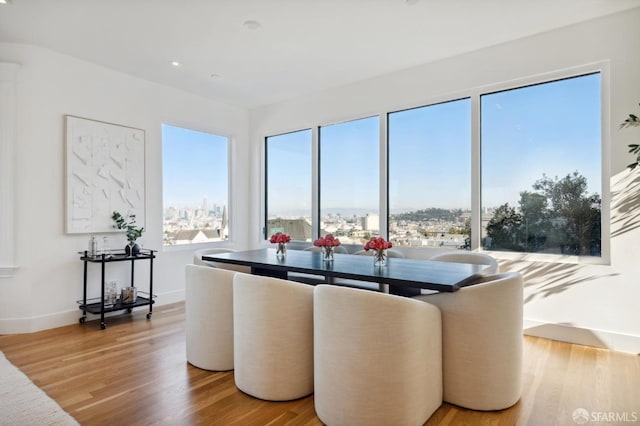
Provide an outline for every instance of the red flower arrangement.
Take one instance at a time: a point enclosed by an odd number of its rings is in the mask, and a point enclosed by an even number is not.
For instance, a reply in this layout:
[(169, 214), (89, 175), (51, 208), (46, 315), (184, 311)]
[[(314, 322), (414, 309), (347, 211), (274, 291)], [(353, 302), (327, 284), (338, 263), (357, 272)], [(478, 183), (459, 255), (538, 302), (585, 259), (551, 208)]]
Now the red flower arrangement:
[(291, 241), (291, 237), (288, 235), (281, 232), (277, 232), (270, 237), (270, 243), (274, 243), (281, 244), (288, 243)]
[(387, 242), (384, 238), (380, 237), (372, 237), (364, 246), (365, 251), (373, 250), (374, 266), (381, 266), (385, 264), (386, 256), (386, 249), (392, 248), (393, 244), (391, 242)]
[(341, 243), (339, 239), (334, 237), (330, 232), (325, 237), (321, 237), (313, 242), (313, 246), (320, 247), (323, 249), (323, 260), (328, 261), (332, 261), (334, 258), (334, 248), (340, 245)]
[(269, 242), (277, 244), (276, 250), (276, 254), (278, 257), (282, 257), (286, 256), (286, 243), (288, 243), (292, 240), (290, 236), (281, 232), (277, 232), (271, 236)]
[(391, 242), (387, 242), (384, 238), (380, 237), (372, 237), (364, 246), (364, 251), (372, 250), (379, 251), (388, 249), (393, 247), (393, 244)]
[(330, 233), (325, 236), (326, 237), (321, 237), (313, 242), (313, 245), (319, 247), (335, 247), (340, 245), (341, 243), (339, 239), (334, 237), (331, 233)]

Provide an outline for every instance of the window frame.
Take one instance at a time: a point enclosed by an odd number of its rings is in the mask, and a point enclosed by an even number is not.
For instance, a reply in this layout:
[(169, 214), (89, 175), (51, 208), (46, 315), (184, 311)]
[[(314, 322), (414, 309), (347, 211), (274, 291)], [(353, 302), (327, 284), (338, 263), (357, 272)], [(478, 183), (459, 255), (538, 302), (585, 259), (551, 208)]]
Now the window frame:
[(311, 131), (311, 162), (312, 166), (311, 175), (312, 186), (311, 191), (311, 210), (310, 208), (312, 223), (312, 240), (318, 238), (313, 226), (315, 206), (314, 201), (314, 175), (317, 161), (315, 145), (315, 133), (314, 128), (309, 128), (294, 130), (266, 135), (262, 138), (263, 142), (262, 147), (263, 159), (262, 163), (263, 171), (262, 176), (263, 184), (262, 197), (263, 195), (262, 210), (262, 223), (263, 223), (261, 235), (264, 240), (268, 241), (270, 237), (268, 234), (268, 198), (268, 187), (269, 183), (268, 178), (268, 139), (274, 137), (307, 131)]
[(472, 107), (472, 166), (477, 169), (472, 171), (472, 190), (474, 201), (472, 207), (472, 228), (471, 251), (484, 251), (481, 244), (481, 234), (482, 230), (481, 219), (481, 193), (482, 189), (481, 174), (481, 113), (480, 102), (481, 96), (495, 93), (564, 80), (596, 73), (600, 74), (600, 97), (601, 133), (600, 137), (601, 189), (601, 256), (585, 256), (489, 250), (485, 251), (498, 259), (537, 262), (548, 262), (582, 264), (610, 264), (610, 230), (611, 220), (610, 216), (611, 194), (609, 179), (611, 171), (610, 164), (610, 74), (608, 62), (599, 62), (545, 73), (481, 87), (476, 89), (471, 98), (475, 103)]
[[(473, 99), (471, 95), (463, 96), (449, 97), (427, 104), (398, 109), (385, 113), (384, 143), (385, 155), (385, 183), (384, 187), (385, 203), (385, 238), (389, 239), (390, 213), (389, 186), (390, 179), (389, 170), (390, 147), (389, 138), (389, 120), (391, 115), (397, 113), (446, 104), (452, 102), (456, 102), (464, 100), (469, 100), (469, 114), (470, 118), (469, 125), (470, 134), (469, 143), (469, 164), (471, 169), (470, 173), (471, 179), (469, 204), (472, 216), (470, 221), (473, 221), (473, 129)], [(416, 247), (406, 246), (405, 248), (414, 248), (418, 250), (423, 249), (435, 248), (433, 247)], [(471, 233), (473, 236), (473, 229)]]
[(320, 136), (322, 127), (326, 127), (345, 124), (352, 122), (373, 118), (377, 118), (379, 126), (378, 134), (379, 146), (378, 170), (379, 182), (378, 208), (379, 220), (379, 235), (388, 240), (387, 226), (388, 222), (385, 199), (387, 195), (386, 190), (388, 178), (387, 174), (386, 153), (386, 137), (383, 139), (383, 127), (386, 134), (386, 117), (384, 113), (377, 114), (364, 114), (353, 118), (327, 123), (323, 123), (315, 127), (316, 132), (315, 137), (314, 165), (318, 168), (314, 176), (316, 185), (315, 190), (311, 189), (317, 196), (316, 204), (314, 210), (317, 215), (317, 219), (312, 224), (314, 239), (319, 238), (321, 230), (320, 228), (321, 210), (321, 160), (321, 143)]
[(232, 247), (234, 243), (234, 224), (236, 221), (232, 212), (235, 211), (234, 204), (234, 183), (232, 175), (233, 163), (233, 147), (235, 143), (234, 136), (226, 132), (213, 129), (207, 129), (189, 124), (173, 122), (166, 120), (160, 123), (161, 157), (161, 180), (163, 188), (161, 193), (162, 203), (160, 222), (161, 222), (161, 240), (163, 240), (164, 230), (164, 212), (165, 206), (164, 201), (165, 197), (164, 192), (164, 143), (162, 127), (165, 125), (225, 138), (227, 141), (226, 153), (227, 159), (227, 213), (228, 235), (226, 240), (218, 241), (192, 243), (188, 244), (167, 245), (161, 244), (161, 251), (166, 252), (189, 250), (191, 251), (203, 248), (215, 248)]

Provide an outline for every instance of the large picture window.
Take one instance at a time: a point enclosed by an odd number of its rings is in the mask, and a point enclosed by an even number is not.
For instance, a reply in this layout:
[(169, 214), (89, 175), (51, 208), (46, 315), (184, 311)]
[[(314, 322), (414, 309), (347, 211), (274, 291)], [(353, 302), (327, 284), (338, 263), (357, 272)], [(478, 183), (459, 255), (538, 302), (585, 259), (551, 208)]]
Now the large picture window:
[(266, 238), (277, 232), (287, 233), (293, 240), (302, 241), (312, 241), (312, 198), (311, 194), (312, 180), (312, 137), (311, 130), (302, 130), (289, 133), (267, 137), (265, 142), (266, 168)]
[(388, 114), (388, 158), (389, 238), (396, 246), (435, 247), (458, 249), (470, 247), (471, 189), (471, 101), (467, 98)]
[(228, 216), (228, 139), (225, 137), (188, 129), (162, 124), (163, 171), (163, 245), (175, 245), (224, 241), (229, 238)]
[(599, 72), (586, 75), (481, 95), (481, 184), (483, 247), (490, 250), (542, 253), (587, 256), (601, 256), (601, 85)]
[(380, 186), (379, 171), (379, 144), (380, 138), (379, 117), (377, 116), (321, 127), (319, 133), (320, 155), (320, 234), (332, 233), (344, 243), (362, 244), (372, 236), (376, 236), (380, 234), (379, 191)]
[(607, 223), (603, 223), (603, 192), (607, 203), (609, 191), (603, 187), (602, 71), (584, 68), (572, 75), (556, 73), (546, 80), (529, 80), (517, 86), (512, 82), (472, 91), (465, 97), (361, 119), (318, 127), (318, 153), (314, 152), (312, 130), (307, 130), (267, 138), (267, 158), (266, 237), (277, 231), (286, 232), (298, 240), (311, 241), (311, 235), (333, 233), (345, 244), (361, 245), (371, 236), (384, 236), (399, 248), (406, 247), (479, 250), (590, 258), (599, 263), (608, 258)]

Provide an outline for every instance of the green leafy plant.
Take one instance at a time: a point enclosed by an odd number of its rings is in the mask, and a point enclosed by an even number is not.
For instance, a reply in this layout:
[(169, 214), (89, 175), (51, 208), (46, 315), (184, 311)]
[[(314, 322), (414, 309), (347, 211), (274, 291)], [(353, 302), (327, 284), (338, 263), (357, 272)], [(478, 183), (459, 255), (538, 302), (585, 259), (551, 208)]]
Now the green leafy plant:
[[(636, 167), (640, 165), (640, 144), (629, 144), (629, 153), (636, 155), (636, 160), (632, 163), (627, 166), (631, 170), (635, 169)], [(620, 128), (636, 127), (640, 126), (640, 119), (637, 115), (629, 114), (629, 116), (624, 122), (620, 124)]]
[(136, 218), (135, 214), (131, 214), (129, 213), (125, 216), (115, 210), (112, 215), (112, 218), (115, 223), (114, 228), (118, 229), (122, 229), (126, 231), (126, 236), (128, 241), (132, 244), (141, 236), (144, 230), (144, 227), (136, 227)]

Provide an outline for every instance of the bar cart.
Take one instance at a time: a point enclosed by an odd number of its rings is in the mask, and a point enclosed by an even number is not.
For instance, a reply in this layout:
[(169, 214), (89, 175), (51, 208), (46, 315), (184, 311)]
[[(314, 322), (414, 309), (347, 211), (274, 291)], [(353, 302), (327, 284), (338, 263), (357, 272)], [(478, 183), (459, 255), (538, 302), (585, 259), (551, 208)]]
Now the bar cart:
[[(103, 331), (106, 327), (104, 314), (110, 312), (125, 310), (130, 314), (134, 308), (141, 306), (149, 306), (149, 311), (146, 316), (149, 320), (152, 315), (152, 306), (154, 302), (155, 295), (153, 295), (153, 261), (156, 257), (155, 250), (145, 249), (141, 249), (140, 253), (133, 255), (128, 255), (123, 251), (115, 251), (93, 256), (89, 255), (87, 251), (81, 252), (80, 260), (84, 261), (83, 299), (76, 301), (84, 314), (78, 319), (81, 324), (85, 323), (87, 312), (93, 314), (100, 315), (100, 326)], [(135, 302), (129, 303), (124, 303), (119, 299), (113, 304), (105, 304), (105, 265), (112, 262), (130, 262), (131, 277), (130, 286), (134, 288), (134, 271), (135, 261), (149, 260), (150, 269), (149, 282), (149, 293), (138, 291)], [(101, 294), (100, 299), (87, 299), (87, 272), (89, 263), (96, 263), (101, 265)]]

